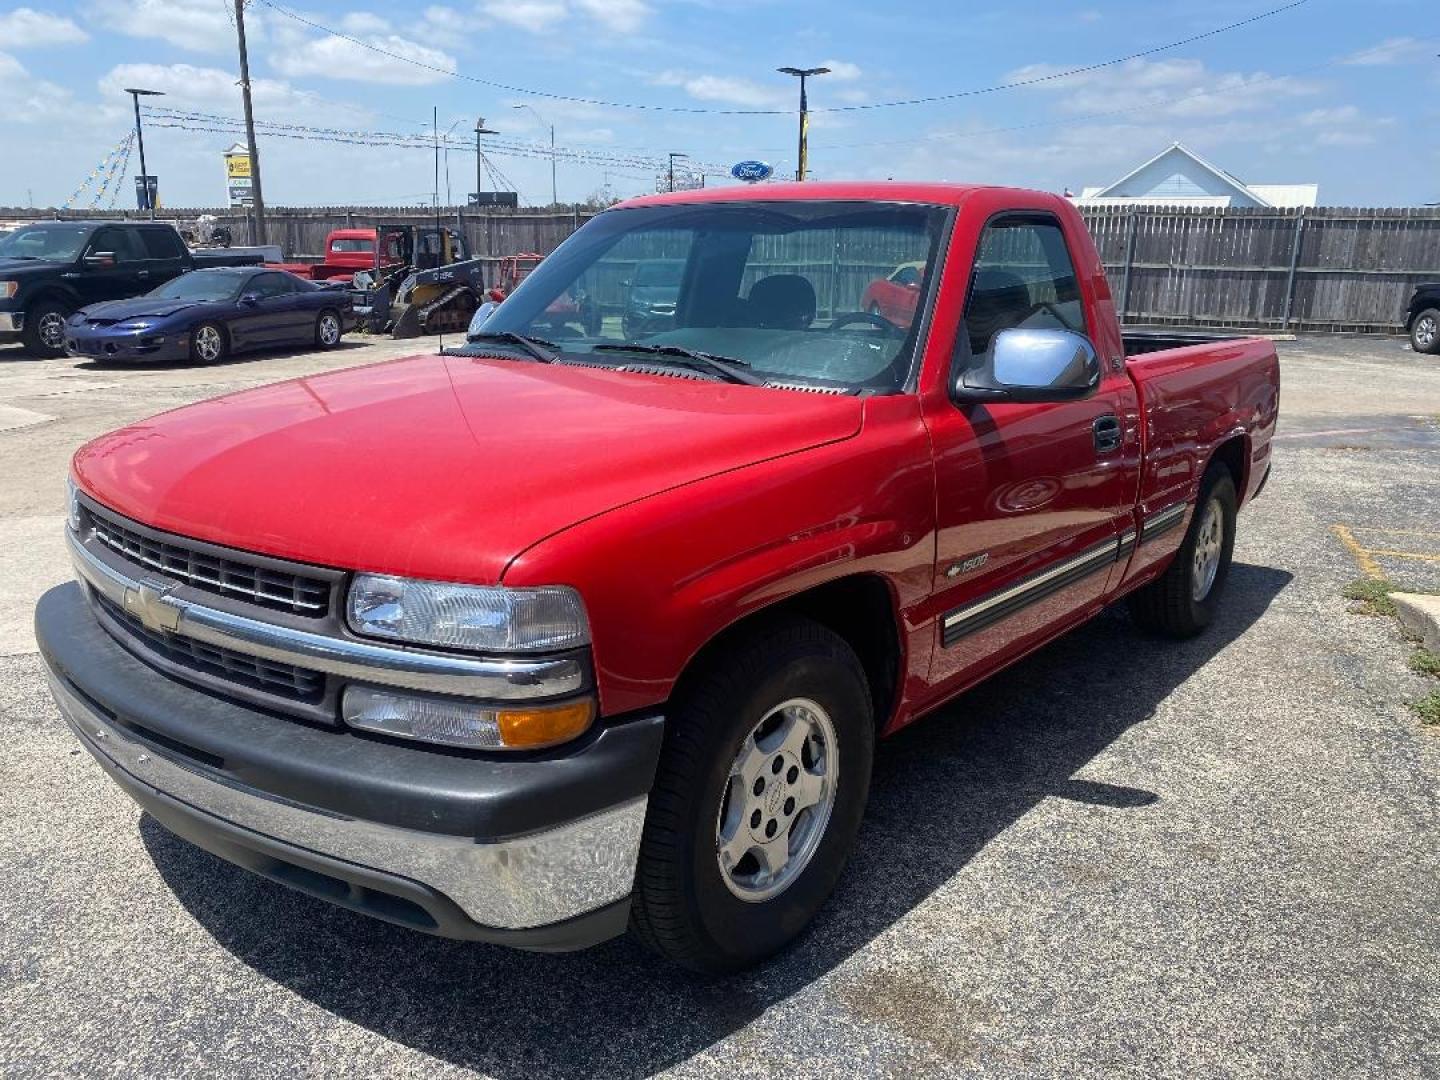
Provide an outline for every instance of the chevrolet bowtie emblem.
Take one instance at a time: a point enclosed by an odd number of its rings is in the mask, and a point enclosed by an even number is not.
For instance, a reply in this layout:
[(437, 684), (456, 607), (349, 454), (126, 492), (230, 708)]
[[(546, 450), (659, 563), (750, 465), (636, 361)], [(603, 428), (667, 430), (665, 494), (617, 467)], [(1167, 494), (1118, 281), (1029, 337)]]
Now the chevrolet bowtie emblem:
[(143, 580), (133, 587), (127, 587), (124, 599), (125, 610), (140, 619), (147, 628), (156, 631), (174, 632), (178, 630), (182, 614), (181, 608), (166, 602), (167, 595), (179, 586), (174, 583), (152, 578)]

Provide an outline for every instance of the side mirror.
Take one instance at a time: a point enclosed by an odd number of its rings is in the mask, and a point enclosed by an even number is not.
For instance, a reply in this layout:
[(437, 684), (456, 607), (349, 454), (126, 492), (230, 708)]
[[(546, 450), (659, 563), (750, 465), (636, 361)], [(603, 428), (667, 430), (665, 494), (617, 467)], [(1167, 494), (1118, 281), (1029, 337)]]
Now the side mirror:
[(1081, 399), (1093, 393), (1100, 383), (1101, 364), (1093, 346), (1085, 336), (1070, 330), (1010, 328), (995, 335), (988, 362), (960, 373), (954, 384), (954, 399), (964, 402), (1007, 401), (1020, 402), (1057, 402)]
[(94, 268), (108, 268), (116, 265), (115, 252), (94, 252), (84, 257), (84, 265)]
[(632, 280), (628, 278), (621, 280), (619, 284), (623, 288), (630, 288), (632, 285)]
[(246, 306), (256, 306), (262, 298), (259, 293), (245, 293), (239, 299), (239, 303)]

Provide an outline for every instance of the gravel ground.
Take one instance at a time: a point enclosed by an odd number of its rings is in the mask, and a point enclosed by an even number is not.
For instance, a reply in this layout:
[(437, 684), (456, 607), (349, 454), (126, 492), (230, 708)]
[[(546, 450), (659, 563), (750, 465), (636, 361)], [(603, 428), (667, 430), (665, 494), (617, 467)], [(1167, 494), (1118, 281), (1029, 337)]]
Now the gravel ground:
[[(1361, 571), (1332, 528), (1345, 524), (1364, 549), (1440, 553), (1440, 364), (1385, 341), (1308, 339), (1281, 346), (1285, 384), (1275, 474), (1264, 496), (1244, 513), (1223, 616), (1203, 638), (1177, 646), (1148, 639), (1112, 611), (882, 746), (861, 845), (836, 897), (800, 945), (760, 971), (710, 982), (664, 968), (625, 939), (586, 953), (545, 957), (438, 940), (366, 920), (255, 878), (171, 837), (113, 787), (66, 733), (47, 695), (25, 622), (34, 596), (66, 573), (58, 542), (64, 458), (85, 437), (157, 409), (259, 381), (417, 350), (388, 343), (192, 370), (118, 372), (0, 357), (0, 593), (0, 817), (0, 1074), (102, 1077), (447, 1076), (847, 1075), (1440, 1077), (1440, 740), (1404, 707), (1435, 684), (1406, 669), (1407, 648), (1391, 621), (1352, 613), (1340, 590)], [(1402, 584), (1437, 587), (1440, 562), (1380, 555), (1376, 564)]]

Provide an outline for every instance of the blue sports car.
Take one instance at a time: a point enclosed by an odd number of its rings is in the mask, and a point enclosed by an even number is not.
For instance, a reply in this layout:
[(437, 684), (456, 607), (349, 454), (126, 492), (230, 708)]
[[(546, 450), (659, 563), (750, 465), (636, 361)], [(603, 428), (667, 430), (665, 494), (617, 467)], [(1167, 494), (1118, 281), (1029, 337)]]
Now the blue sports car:
[(67, 322), (65, 332), (68, 355), (117, 362), (177, 362), (216, 363), (241, 350), (286, 345), (313, 345), (320, 348), (333, 348), (356, 322), (351, 294), (345, 289), (323, 286), (286, 272), (251, 266), (200, 269), (186, 273), (139, 297), (93, 304), (77, 311)]

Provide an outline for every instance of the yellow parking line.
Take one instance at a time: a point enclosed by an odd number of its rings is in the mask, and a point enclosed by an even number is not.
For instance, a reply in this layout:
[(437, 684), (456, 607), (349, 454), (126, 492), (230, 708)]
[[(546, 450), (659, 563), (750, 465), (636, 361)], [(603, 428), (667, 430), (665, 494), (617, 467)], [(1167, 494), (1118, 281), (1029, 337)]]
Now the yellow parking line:
[(1440, 532), (1388, 528), (1376, 526), (1365, 525), (1356, 527), (1366, 532), (1376, 532), (1390, 534), (1416, 536), (1435, 539), (1440, 539)]
[(1342, 543), (1350, 552), (1363, 572), (1372, 579), (1380, 580), (1385, 576), (1382, 570), (1372, 557), (1370, 552), (1359, 544), (1349, 528), (1342, 524), (1337, 523), (1332, 526), (1332, 530)]

